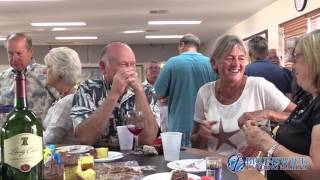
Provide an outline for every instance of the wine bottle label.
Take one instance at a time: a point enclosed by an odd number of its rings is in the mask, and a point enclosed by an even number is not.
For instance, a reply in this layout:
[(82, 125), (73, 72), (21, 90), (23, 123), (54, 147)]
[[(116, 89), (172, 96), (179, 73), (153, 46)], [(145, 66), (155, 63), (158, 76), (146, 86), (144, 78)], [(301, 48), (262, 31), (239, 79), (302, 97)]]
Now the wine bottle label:
[(29, 133), (22, 133), (9, 138), (4, 140), (4, 163), (16, 168), (23, 172), (28, 172), (43, 159), (43, 154), (42, 137)]

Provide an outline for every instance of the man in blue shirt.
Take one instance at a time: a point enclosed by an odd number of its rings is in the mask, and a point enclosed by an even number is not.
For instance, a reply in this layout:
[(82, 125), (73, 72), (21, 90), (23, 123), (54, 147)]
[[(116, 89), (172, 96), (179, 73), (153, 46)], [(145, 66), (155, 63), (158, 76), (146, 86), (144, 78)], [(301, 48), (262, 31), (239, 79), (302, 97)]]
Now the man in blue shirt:
[(252, 76), (263, 77), (267, 80), (271, 82), (282, 92), (287, 95), (292, 92), (291, 91), (291, 80), (290, 76), (284, 69), (268, 60), (267, 58), (268, 54), (268, 43), (266, 39), (260, 36), (254, 36), (248, 43), (249, 54), (251, 59), (252, 63), (246, 66), (245, 74), (249, 76)]
[(191, 147), (190, 137), (192, 132), (193, 125), (195, 101), (198, 90), (203, 84), (217, 79), (217, 75), (213, 72), (209, 62), (209, 58), (197, 52), (200, 45), (200, 41), (199, 38), (192, 34), (186, 34), (181, 38), (179, 45), (179, 51), (180, 55), (170, 58), (162, 69), (154, 87), (159, 98), (168, 98), (168, 106), (169, 110), (168, 115), (168, 131), (183, 132), (182, 141), (182, 146)]

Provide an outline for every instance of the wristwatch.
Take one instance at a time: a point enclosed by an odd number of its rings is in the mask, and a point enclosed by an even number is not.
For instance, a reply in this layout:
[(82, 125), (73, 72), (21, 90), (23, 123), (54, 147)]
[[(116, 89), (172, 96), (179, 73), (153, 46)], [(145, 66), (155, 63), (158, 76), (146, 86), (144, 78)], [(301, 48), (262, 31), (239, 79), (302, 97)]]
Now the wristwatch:
[(267, 157), (271, 157), (276, 149), (277, 149), (280, 144), (279, 143), (275, 143), (267, 152)]

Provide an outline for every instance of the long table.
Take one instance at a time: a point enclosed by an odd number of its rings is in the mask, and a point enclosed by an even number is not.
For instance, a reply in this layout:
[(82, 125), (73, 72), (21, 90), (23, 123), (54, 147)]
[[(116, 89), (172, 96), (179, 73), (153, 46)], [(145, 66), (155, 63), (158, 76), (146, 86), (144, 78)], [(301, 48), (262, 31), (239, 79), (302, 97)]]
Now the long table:
[[(180, 153), (180, 159), (196, 159), (203, 158), (209, 156), (219, 156), (222, 158), (223, 166), (223, 179), (226, 180), (265, 180), (265, 178), (261, 173), (256, 170), (244, 170), (240, 173), (235, 174), (228, 170), (226, 166), (227, 162), (227, 157), (219, 155), (220, 154), (209, 152), (204, 150), (192, 148), (182, 148), (181, 152)], [(164, 159), (163, 155), (152, 156), (140, 155), (125, 155), (125, 157), (121, 159), (117, 160), (117, 161), (121, 162), (122, 161), (136, 161), (141, 165), (155, 165), (157, 170), (153, 171), (145, 171), (144, 174), (146, 176), (154, 173), (169, 172), (172, 170), (167, 167), (167, 163)], [(205, 175), (205, 171), (200, 173), (192, 173), (201, 176)]]

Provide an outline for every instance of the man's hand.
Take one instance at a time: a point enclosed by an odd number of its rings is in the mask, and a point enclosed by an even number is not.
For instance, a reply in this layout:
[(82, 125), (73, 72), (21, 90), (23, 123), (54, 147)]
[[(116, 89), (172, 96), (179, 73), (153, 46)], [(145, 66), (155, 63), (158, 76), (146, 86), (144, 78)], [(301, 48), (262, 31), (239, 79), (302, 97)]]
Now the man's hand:
[(131, 76), (136, 76), (136, 72), (134, 70), (126, 68), (121, 68), (123, 69), (119, 69), (114, 76), (113, 79), (111, 90), (111, 93), (116, 95), (119, 97), (123, 94), (124, 94), (126, 90), (127, 90), (129, 86), (129, 82), (132, 81), (133, 81), (134, 77)]
[(128, 84), (135, 92), (141, 90), (139, 91), (143, 91), (143, 87), (142, 84), (139, 79), (138, 76), (137, 71), (136, 73), (135, 69), (131, 69), (128, 73), (129, 73), (129, 78), (127, 80)]

